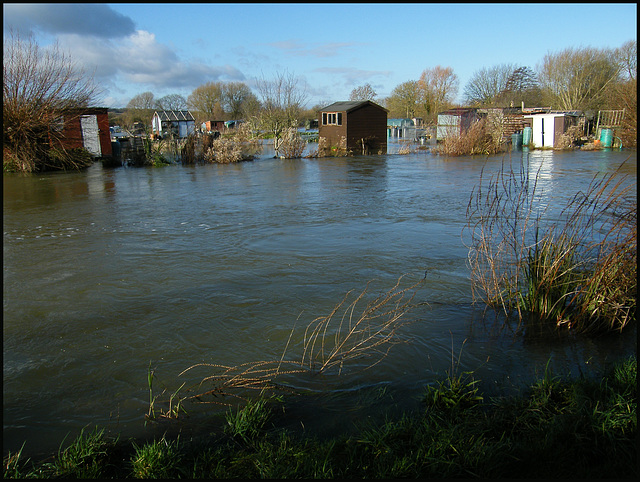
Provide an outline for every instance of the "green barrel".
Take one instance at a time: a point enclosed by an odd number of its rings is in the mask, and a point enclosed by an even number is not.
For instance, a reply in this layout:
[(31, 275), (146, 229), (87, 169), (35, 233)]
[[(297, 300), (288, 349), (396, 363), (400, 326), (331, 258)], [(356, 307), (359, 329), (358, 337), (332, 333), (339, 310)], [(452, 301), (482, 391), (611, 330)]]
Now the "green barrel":
[(523, 134), (521, 133), (515, 133), (511, 135), (512, 145), (512, 149), (514, 149), (518, 150), (522, 148), (523, 142)]
[(611, 129), (602, 129), (601, 133), (601, 137), (600, 141), (601, 141), (603, 147), (608, 148), (612, 146), (613, 136), (613, 130)]
[(522, 142), (524, 146), (527, 146), (531, 144), (532, 138), (532, 128), (530, 127), (524, 127), (523, 134), (523, 138)]

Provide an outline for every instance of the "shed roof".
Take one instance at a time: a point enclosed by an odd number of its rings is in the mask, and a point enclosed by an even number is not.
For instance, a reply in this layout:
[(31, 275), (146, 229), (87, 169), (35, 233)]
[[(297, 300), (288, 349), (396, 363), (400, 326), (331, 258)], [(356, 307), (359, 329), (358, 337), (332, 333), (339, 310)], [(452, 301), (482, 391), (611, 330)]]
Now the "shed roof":
[(189, 111), (156, 111), (161, 121), (194, 121), (195, 119)]
[(365, 101), (342, 101), (336, 102), (325, 107), (320, 110), (323, 112), (350, 112), (366, 105), (371, 105), (379, 108), (383, 110), (388, 112), (388, 110), (381, 106), (369, 100)]
[(438, 113), (438, 115), (442, 115), (459, 116), (471, 114), (475, 113), (479, 109), (468, 107), (455, 107)]

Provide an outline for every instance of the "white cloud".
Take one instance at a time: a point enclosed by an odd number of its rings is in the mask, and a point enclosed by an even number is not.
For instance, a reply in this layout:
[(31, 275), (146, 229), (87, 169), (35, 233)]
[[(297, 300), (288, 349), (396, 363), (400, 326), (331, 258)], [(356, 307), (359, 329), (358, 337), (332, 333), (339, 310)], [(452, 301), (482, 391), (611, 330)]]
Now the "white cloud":
[(245, 76), (240, 70), (230, 65), (210, 65), (203, 62), (181, 59), (171, 48), (158, 42), (154, 34), (140, 30), (122, 40), (105, 40), (71, 34), (58, 36), (60, 47), (67, 52), (89, 73), (94, 73), (95, 79), (109, 94), (118, 89), (118, 84), (124, 82), (140, 85), (140, 91), (151, 90), (155, 92), (167, 90), (191, 90), (209, 81), (244, 80)]

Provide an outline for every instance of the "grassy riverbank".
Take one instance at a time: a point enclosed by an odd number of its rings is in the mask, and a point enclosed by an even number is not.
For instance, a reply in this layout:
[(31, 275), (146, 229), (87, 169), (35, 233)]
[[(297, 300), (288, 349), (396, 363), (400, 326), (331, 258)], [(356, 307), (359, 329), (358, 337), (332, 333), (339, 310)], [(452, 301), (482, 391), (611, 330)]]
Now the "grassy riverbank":
[(226, 430), (214, 440), (198, 443), (166, 438), (147, 443), (109, 439), (98, 429), (83, 434), (48, 460), (37, 463), (22, 458), (19, 453), (4, 456), (4, 478), (49, 478), (68, 477), (91, 478), (328, 478), (450, 477), (465, 478), (490, 477), (544, 477), (629, 478), (638, 476), (636, 393), (637, 360), (635, 356), (616, 365), (600, 380), (586, 379), (565, 380), (547, 373), (518, 397), (485, 400), (470, 375), (452, 373), (425, 393), (423, 410), (361, 428), (357, 434), (325, 440), (298, 437), (271, 424), (273, 409), (286, 410), (286, 402), (273, 398), (258, 399), (241, 410), (228, 412)]

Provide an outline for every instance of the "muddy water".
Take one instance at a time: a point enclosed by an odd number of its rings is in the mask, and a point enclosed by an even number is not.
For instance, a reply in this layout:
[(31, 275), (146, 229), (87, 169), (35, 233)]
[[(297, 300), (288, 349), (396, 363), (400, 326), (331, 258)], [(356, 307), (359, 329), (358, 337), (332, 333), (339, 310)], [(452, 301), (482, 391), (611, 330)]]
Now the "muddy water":
[[(447, 159), (422, 152), (412, 154), (332, 159), (283, 160), (266, 157), (240, 165), (104, 169), (97, 163), (85, 172), (3, 176), (3, 445), (14, 452), (26, 441), (25, 452), (35, 454), (55, 451), (65, 435), (76, 436), (83, 427), (98, 424), (125, 436), (143, 436), (166, 430), (202, 426), (211, 408), (191, 405), (185, 425), (143, 425), (149, 403), (147, 372), (150, 363), (156, 372), (156, 389), (176, 390), (184, 381), (195, 382), (207, 374), (206, 368), (178, 377), (179, 372), (196, 363), (235, 365), (251, 361), (280, 359), (291, 332), (326, 314), (351, 290), (360, 293), (371, 279), (370, 293), (377, 294), (391, 288), (402, 274), (404, 287), (427, 276), (413, 300), (423, 303), (405, 317), (411, 323), (398, 334), (402, 340), (375, 369), (361, 371), (371, 360), (356, 361), (338, 374), (293, 376), (288, 382), (308, 395), (291, 399), (282, 424), (331, 434), (392, 406), (407, 410), (417, 405), (425, 387), (451, 367), (452, 353), (460, 369), (476, 371), (486, 393), (501, 393), (521, 386), (543, 371), (547, 361), (558, 373), (597, 374), (612, 362), (637, 350), (635, 334), (572, 341), (515, 335), (472, 304), (463, 233), (468, 198), (484, 167), (485, 174), (496, 172), (508, 157)], [(635, 152), (566, 152), (535, 151), (514, 156), (516, 164), (524, 154), (531, 172), (538, 172), (546, 202), (559, 204), (587, 185), (596, 173), (611, 173), (627, 159), (624, 171), (634, 185), (637, 179)], [(302, 335), (296, 330), (286, 356), (300, 356)]]

